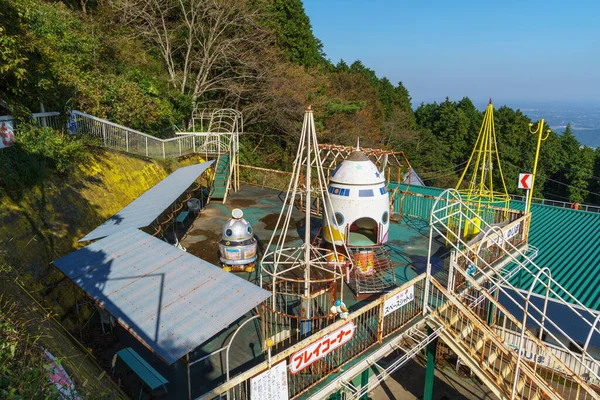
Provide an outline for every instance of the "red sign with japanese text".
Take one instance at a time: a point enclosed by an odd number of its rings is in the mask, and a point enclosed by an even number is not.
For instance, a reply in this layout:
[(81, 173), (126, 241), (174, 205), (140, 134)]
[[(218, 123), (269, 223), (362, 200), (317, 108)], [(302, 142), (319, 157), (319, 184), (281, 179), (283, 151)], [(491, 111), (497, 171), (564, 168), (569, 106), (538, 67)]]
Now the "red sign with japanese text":
[(305, 348), (293, 354), (290, 359), (290, 372), (293, 374), (297, 373), (309, 366), (313, 363), (325, 357), (344, 344), (351, 340), (356, 329), (354, 323), (351, 321), (340, 328), (319, 339)]

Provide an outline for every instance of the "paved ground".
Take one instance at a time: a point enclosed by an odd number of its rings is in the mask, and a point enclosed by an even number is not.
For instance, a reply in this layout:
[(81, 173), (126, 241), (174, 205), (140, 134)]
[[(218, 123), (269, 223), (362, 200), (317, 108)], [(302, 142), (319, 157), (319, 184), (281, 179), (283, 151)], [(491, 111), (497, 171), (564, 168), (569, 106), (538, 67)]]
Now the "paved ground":
[[(467, 399), (471, 400), (488, 399), (495, 399), (496, 397), (491, 393), (484, 386), (477, 383), (475, 378), (471, 378), (460, 370), (458, 375), (452, 366), (446, 364), (436, 368), (434, 385), (433, 400)], [(421, 399), (423, 395), (425, 376), (425, 367), (418, 362), (410, 360), (408, 364), (394, 374), (372, 392), (370, 394), (371, 399), (376, 400), (384, 400), (393, 399), (404, 400)]]

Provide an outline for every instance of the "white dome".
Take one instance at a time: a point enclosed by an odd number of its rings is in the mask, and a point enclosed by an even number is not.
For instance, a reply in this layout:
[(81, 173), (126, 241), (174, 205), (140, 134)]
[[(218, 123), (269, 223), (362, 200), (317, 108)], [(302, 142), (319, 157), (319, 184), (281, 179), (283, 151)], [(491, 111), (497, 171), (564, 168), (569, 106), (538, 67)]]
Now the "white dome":
[(335, 169), (331, 176), (330, 181), (332, 183), (351, 185), (370, 185), (381, 184), (385, 182), (385, 179), (383, 173), (379, 171), (375, 164), (363, 153), (359, 150), (354, 152)]

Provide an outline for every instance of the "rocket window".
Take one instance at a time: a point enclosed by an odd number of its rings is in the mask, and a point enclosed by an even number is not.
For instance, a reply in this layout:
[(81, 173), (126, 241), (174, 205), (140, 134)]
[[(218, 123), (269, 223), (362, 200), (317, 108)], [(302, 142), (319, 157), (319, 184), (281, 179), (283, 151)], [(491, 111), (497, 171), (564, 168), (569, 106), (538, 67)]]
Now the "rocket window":
[(227, 229), (225, 232), (225, 234), (227, 237), (231, 237), (233, 233), (231, 229)]
[(383, 224), (387, 224), (388, 223), (389, 215), (387, 211), (385, 211), (382, 216), (382, 220)]
[(338, 226), (343, 224), (344, 222), (344, 216), (340, 212), (336, 212), (334, 215), (334, 222), (336, 222)]
[(374, 195), (373, 190), (371, 189), (362, 189), (364, 190), (359, 190), (359, 197), (373, 197)]
[(250, 235), (252, 235), (253, 232), (252, 227), (248, 226), (247, 229), (247, 233)]
[(387, 190), (385, 186), (379, 188), (380, 192), (381, 195), (385, 195), (387, 192)]

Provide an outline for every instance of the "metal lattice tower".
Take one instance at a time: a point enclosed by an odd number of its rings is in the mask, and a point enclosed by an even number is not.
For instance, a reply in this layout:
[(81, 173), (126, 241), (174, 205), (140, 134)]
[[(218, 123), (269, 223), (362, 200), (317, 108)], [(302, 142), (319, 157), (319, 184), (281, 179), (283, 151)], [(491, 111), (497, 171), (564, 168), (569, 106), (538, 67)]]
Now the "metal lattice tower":
[(303, 336), (326, 325), (332, 318), (329, 312), (332, 302), (343, 297), (343, 269), (351, 267), (350, 260), (345, 260), (335, 247), (328, 249), (315, 246), (311, 234), (311, 217), (310, 210), (305, 210), (303, 219), (304, 223), (303, 243), (296, 247), (291, 247), (285, 243), (297, 238), (291, 235), (297, 233), (292, 214), (297, 213), (296, 200), (299, 196), (308, 199), (315, 197), (328, 206), (323, 208), (326, 218), (330, 218), (327, 210), (332, 209), (327, 187), (327, 183), (320, 156), (315, 129), (313, 113), (309, 105), (305, 113), (302, 132), (291, 178), (285, 200), (275, 228), (261, 263), (261, 286), (266, 289), (272, 291), (272, 296), (265, 306), (280, 320), (272, 324), (277, 326), (276, 331), (268, 331), (266, 337), (281, 331), (282, 326), (291, 331), (297, 327)]
[[(486, 109), (480, 131), (472, 153), (468, 162), (456, 186), (456, 189), (470, 206), (479, 214), (490, 206), (499, 207), (508, 209), (510, 200), (502, 172), (498, 151), (494, 126), (493, 109), (491, 98)], [(494, 169), (498, 169), (496, 175), (500, 177), (501, 186), (499, 191), (494, 191), (494, 180), (498, 181), (494, 176)], [(469, 172), (471, 174), (467, 189), (460, 189), (463, 181)]]

